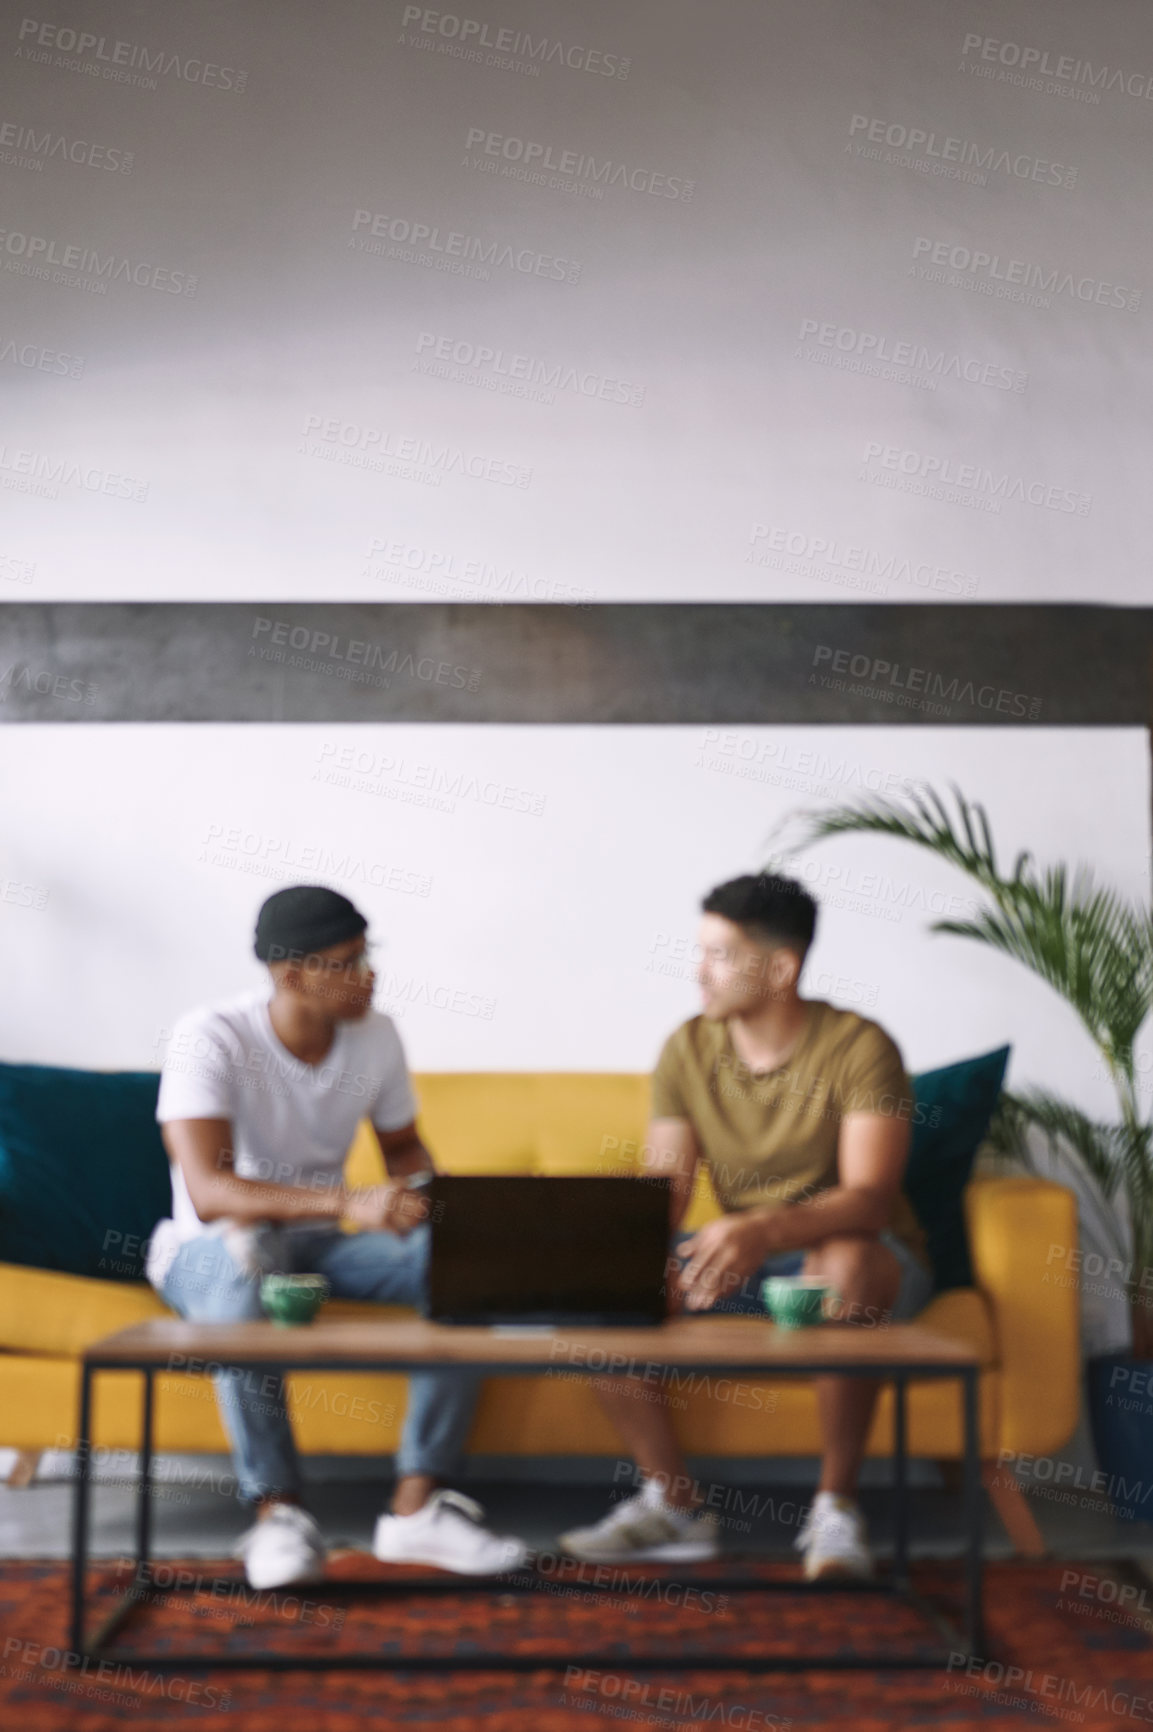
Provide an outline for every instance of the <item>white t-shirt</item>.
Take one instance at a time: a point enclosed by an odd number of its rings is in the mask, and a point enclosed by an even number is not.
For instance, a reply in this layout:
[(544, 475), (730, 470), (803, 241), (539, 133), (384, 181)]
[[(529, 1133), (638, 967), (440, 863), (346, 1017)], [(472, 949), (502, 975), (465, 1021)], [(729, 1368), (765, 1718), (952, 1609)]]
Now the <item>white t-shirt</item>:
[[(359, 1121), (366, 1117), (384, 1132), (400, 1128), (415, 1119), (417, 1106), (399, 1035), (391, 1018), (371, 1008), (361, 1020), (338, 1022), (332, 1048), (318, 1064), (306, 1064), (289, 1052), (274, 1031), (268, 1011), (272, 983), (216, 1005), (200, 1007), (177, 1019), (162, 1067), (155, 1119), (224, 1118), (231, 1122), (235, 1173), (240, 1177), (323, 1190), (340, 1183), (342, 1170)], [(173, 1215), (158, 1223), (149, 1241), (145, 1275), (158, 1288), (180, 1244), (199, 1233), (235, 1230), (233, 1217), (203, 1223), (195, 1211), (179, 1164), (171, 1162)], [(288, 1231), (327, 1224), (317, 1219), (279, 1224)]]

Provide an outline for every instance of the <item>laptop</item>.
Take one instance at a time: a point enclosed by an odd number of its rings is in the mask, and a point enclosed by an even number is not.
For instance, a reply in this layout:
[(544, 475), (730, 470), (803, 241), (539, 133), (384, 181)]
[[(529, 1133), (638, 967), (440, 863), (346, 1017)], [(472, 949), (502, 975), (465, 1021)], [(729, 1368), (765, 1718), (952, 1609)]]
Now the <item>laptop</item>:
[(478, 1325), (653, 1325), (664, 1321), (668, 1311), (664, 1289), (670, 1226), (670, 1181), (663, 1177), (456, 1175), (435, 1174), (424, 1188), (430, 1202), (431, 1253), (425, 1316), (440, 1323)]

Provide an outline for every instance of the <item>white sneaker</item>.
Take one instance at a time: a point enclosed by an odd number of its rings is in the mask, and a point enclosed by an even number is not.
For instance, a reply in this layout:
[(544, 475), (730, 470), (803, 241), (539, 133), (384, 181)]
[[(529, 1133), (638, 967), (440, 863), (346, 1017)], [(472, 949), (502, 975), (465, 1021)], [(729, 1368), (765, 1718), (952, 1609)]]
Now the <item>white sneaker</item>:
[(869, 1579), (873, 1573), (873, 1562), (867, 1545), (864, 1520), (855, 1500), (822, 1490), (817, 1493), (805, 1523), (794, 1545), (804, 1553), (804, 1575), (807, 1580), (838, 1578), (853, 1580)]
[(715, 1557), (719, 1553), (718, 1521), (711, 1512), (688, 1512), (666, 1502), (656, 1480), (648, 1479), (640, 1492), (616, 1505), (598, 1524), (561, 1534), (557, 1545), (567, 1554), (589, 1562), (640, 1561), (687, 1562)]
[(270, 1512), (243, 1534), (232, 1553), (234, 1557), (243, 1558), (248, 1585), (255, 1589), (269, 1589), (300, 1582), (316, 1582), (323, 1579), (326, 1554), (325, 1545), (314, 1519), (302, 1508), (293, 1503), (273, 1503)]
[(483, 1526), (484, 1508), (472, 1498), (454, 1490), (442, 1488), (435, 1491), (424, 1506), (412, 1515), (401, 1516), (385, 1513), (377, 1518), (372, 1551), (378, 1560), (394, 1563), (425, 1563), (465, 1575), (491, 1575), (519, 1568), (527, 1559), (527, 1546), (514, 1536), (499, 1536)]

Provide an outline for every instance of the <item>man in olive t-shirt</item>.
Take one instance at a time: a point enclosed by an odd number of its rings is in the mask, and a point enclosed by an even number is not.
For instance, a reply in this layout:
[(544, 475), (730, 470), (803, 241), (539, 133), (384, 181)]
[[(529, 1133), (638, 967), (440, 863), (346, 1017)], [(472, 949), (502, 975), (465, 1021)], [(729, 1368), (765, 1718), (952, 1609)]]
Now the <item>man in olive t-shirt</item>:
[[(643, 1157), (646, 1169), (672, 1178), (672, 1224), (675, 1230), (690, 1200), (698, 1164), (703, 1160), (724, 1214), (696, 1232), (675, 1238), (677, 1297), (686, 1310), (763, 1312), (759, 1285), (768, 1274), (806, 1274), (828, 1283), (839, 1296), (838, 1320), (868, 1326), (915, 1315), (933, 1289), (921, 1230), (901, 1187), (915, 1102), (899, 1049), (878, 1023), (821, 1000), (800, 998), (797, 982), (815, 930), (816, 904), (800, 884), (772, 874), (733, 879), (704, 898), (700, 937), (702, 1012), (681, 1025), (664, 1043), (653, 1078), (651, 1121)], [(659, 1388), (619, 1376), (598, 1385), (599, 1397), (645, 1477), (641, 1492), (617, 1505), (601, 1523), (560, 1536), (562, 1549), (589, 1561), (691, 1560), (716, 1554), (718, 1524), (686, 1470)], [(878, 1385), (875, 1379), (828, 1377), (815, 1379), (823, 1446), (820, 1487), (798, 1541), (808, 1578), (869, 1575), (872, 1569), (855, 1490)]]
[[(702, 1014), (685, 1021), (666, 1041), (651, 1080), (652, 1118), (687, 1120), (693, 1127), (718, 1203), (726, 1212), (802, 1200), (837, 1184), (840, 1125), (844, 1115), (857, 1112), (910, 1118), (916, 1102), (897, 1046), (879, 1025), (853, 1012), (816, 999), (798, 1001), (805, 1013), (797, 1043), (782, 1066), (756, 1070), (736, 1052), (728, 1023)], [(903, 1191), (896, 1192), (889, 1229), (924, 1263), (924, 1234)]]

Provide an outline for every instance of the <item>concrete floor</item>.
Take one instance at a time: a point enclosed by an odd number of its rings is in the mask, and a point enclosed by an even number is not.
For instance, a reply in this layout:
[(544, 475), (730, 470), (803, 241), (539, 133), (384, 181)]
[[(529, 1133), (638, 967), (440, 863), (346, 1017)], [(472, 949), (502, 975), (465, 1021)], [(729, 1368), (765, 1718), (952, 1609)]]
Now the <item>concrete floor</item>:
[[(536, 1463), (490, 1458), (475, 1461), (458, 1486), (481, 1501), (494, 1528), (519, 1534), (535, 1549), (550, 1550), (560, 1530), (600, 1518), (613, 1498), (612, 1464), (582, 1458)], [(814, 1481), (816, 1463), (794, 1461), (738, 1462), (694, 1463), (700, 1485), (710, 1488), (728, 1551), (788, 1557)], [(227, 1458), (220, 1456), (159, 1457), (153, 1510), (155, 1556), (226, 1556), (251, 1517), (233, 1494)], [(0, 1485), (0, 1558), (65, 1558), (69, 1550), (72, 1462), (67, 1452), (48, 1452), (31, 1487), (19, 1490)], [(309, 1458), (307, 1502), (332, 1547), (370, 1548), (374, 1518), (386, 1505), (391, 1479), (387, 1466), (348, 1458)], [(1029, 1502), (1054, 1557), (1085, 1559), (1130, 1558), (1153, 1577), (1153, 1524), (1118, 1522), (1108, 1507), (1089, 1500), (1073, 1507), (1038, 1494)], [(931, 1464), (911, 1463), (911, 1553), (917, 1557), (955, 1557), (963, 1545), (961, 1499), (943, 1488)], [(126, 1457), (113, 1462), (97, 1460), (91, 1531), (92, 1556), (122, 1557), (133, 1553), (136, 1458)], [(887, 1463), (868, 1463), (861, 1495), (873, 1544), (881, 1556), (889, 1548), (891, 1501), (886, 1483)], [(986, 1557), (1007, 1558), (1012, 1550), (995, 1512), (985, 1506)], [(615, 1487), (617, 1497), (633, 1488)]]

